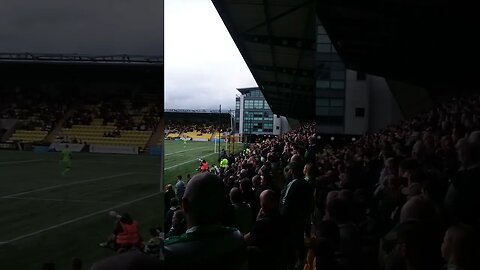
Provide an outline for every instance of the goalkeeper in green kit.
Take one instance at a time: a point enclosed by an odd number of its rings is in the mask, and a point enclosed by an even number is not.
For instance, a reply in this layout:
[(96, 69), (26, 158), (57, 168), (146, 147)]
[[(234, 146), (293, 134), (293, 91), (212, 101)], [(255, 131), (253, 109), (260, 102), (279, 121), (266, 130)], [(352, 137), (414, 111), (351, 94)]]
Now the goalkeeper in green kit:
[(68, 145), (65, 145), (65, 147), (61, 152), (60, 157), (61, 155), (60, 162), (63, 166), (62, 176), (65, 176), (71, 169), (71, 164), (72, 154), (70, 150)]

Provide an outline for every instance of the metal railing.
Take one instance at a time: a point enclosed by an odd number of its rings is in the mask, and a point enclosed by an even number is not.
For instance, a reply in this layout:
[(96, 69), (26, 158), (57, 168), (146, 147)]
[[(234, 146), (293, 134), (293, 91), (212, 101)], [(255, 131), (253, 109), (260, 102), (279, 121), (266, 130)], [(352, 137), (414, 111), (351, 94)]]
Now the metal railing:
[(88, 63), (112, 63), (135, 64), (163, 64), (163, 56), (128, 55), (124, 54), (116, 55), (97, 55), (75, 54), (47, 54), (23, 53), (0, 53), (0, 62), (5, 61), (34, 61), (57, 62), (65, 62)]

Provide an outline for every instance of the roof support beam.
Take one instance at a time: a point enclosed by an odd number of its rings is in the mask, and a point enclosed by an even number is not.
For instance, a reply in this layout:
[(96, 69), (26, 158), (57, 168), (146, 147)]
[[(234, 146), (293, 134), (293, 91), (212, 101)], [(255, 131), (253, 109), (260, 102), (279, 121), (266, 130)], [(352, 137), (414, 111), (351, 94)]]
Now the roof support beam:
[(268, 65), (253, 65), (254, 68), (259, 70), (266, 71), (270, 71), (284, 74), (293, 75), (301, 77), (313, 77), (314, 73), (312, 70), (300, 69), (300, 68), (280, 67), (276, 67)]
[(266, 25), (269, 23), (270, 23), (286, 16), (307, 5), (308, 4), (313, 2), (313, 0), (308, 0), (304, 2), (299, 4), (299, 5), (294, 6), (291, 8), (275, 16), (274, 16), (269, 19), (267, 18), (265, 21), (250, 28), (243, 32), (246, 34)]
[[(304, 85), (296, 83), (281, 83), (277, 81), (261, 81), (261, 84), (265, 86), (265, 87), (269, 86), (272, 87), (288, 89), (295, 90), (303, 91), (313, 91), (314, 87), (311, 85)], [(313, 96), (313, 92), (312, 92), (312, 96)]]
[(275, 46), (288, 47), (288, 48), (305, 49), (310, 50), (314, 49), (316, 45), (316, 41), (313, 39), (301, 39), (297, 38), (285, 37), (259, 35), (243, 34), (243, 39), (250, 42), (262, 44), (271, 44)]

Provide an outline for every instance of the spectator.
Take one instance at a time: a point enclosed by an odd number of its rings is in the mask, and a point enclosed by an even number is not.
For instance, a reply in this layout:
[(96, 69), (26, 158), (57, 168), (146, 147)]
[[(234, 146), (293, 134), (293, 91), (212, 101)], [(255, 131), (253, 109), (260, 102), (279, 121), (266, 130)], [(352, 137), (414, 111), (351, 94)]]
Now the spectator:
[(199, 165), (198, 171), (203, 172), (208, 172), (209, 168), (209, 163), (205, 160), (201, 160), (200, 167)]
[(167, 235), (167, 237), (178, 236), (184, 234), (187, 228), (186, 222), (185, 215), (183, 210), (179, 209), (180, 210), (176, 210), (173, 214), (172, 220), (172, 224)]
[(170, 201), (170, 207), (165, 216), (164, 227), (168, 232), (172, 226), (172, 222), (174, 214), (176, 211), (180, 210), (180, 207), (179, 202), (177, 198), (172, 198)]
[(474, 131), (466, 141), (460, 141), (457, 149), (461, 163), (462, 163), (461, 168), (453, 178), (446, 197), (445, 201), (451, 215), (463, 222), (467, 222), (468, 223), (477, 221), (480, 217), (479, 212), (475, 210), (480, 208), (480, 197), (477, 193), (480, 188), (480, 183), (478, 180), (480, 176), (480, 131)]
[(406, 270), (432, 270), (441, 268), (438, 260), (440, 253), (436, 248), (438, 242), (435, 234), (427, 224), (417, 221), (410, 221), (412, 222), (403, 223), (398, 229), (398, 235), (397, 250), (404, 262)]
[(248, 204), (244, 201), (240, 189), (236, 188), (232, 188), (230, 192), (230, 201), (234, 208), (234, 213), (236, 229), (237, 227), (242, 234), (249, 233), (251, 228), (252, 222), (252, 210)]
[(149, 255), (156, 257), (160, 257), (161, 248), (163, 248), (163, 236), (162, 238), (163, 233), (162, 233), (160, 228), (151, 228), (150, 231), (150, 235), (151, 237), (145, 245), (144, 248), (144, 252)]
[(272, 190), (264, 190), (260, 196), (260, 204), (261, 208), (258, 214), (255, 222), (250, 233), (245, 235), (245, 239), (247, 240), (249, 246), (258, 248), (254, 250), (258, 256), (254, 256), (255, 260), (254, 261), (250, 260), (254, 267), (253, 269), (262, 269), (262, 267), (266, 267), (269, 269), (285, 269), (286, 263), (285, 259), (287, 252), (287, 233), (288, 231), (284, 220), (278, 210), (278, 199), (276, 193)]
[(165, 191), (164, 199), (165, 215), (168, 210), (167, 211), (166, 206), (169, 206), (171, 201), (171, 199), (176, 197), (175, 190), (174, 192), (173, 188), (171, 184), (168, 184), (167, 186), (166, 184)]
[(453, 225), (446, 232), (441, 249), (442, 255), (448, 264), (447, 269), (457, 270), (467, 270), (480, 269), (479, 254), (480, 256), (480, 249), (478, 245), (480, 240), (478, 233), (473, 227), (466, 225)]
[(357, 228), (352, 220), (351, 211), (351, 205), (348, 204), (347, 200), (339, 198), (331, 200), (327, 205), (327, 210), (329, 219), (337, 225), (339, 229), (340, 239), (338, 248), (341, 264), (348, 269), (351, 269), (358, 259), (359, 239)]
[(316, 241), (314, 246), (316, 261), (315, 269), (328, 269), (330, 270), (339, 269), (339, 266), (335, 258), (335, 252), (339, 244), (340, 238), (340, 232), (338, 226), (334, 222), (330, 221), (323, 221), (317, 226), (316, 237)]
[(117, 218), (116, 226), (111, 237), (105, 242), (98, 244), (102, 247), (108, 247), (113, 249), (118, 252), (123, 252), (133, 247), (140, 247), (142, 240), (140, 234), (139, 225), (137, 221), (132, 219), (128, 213), (124, 213), (123, 215), (119, 215), (113, 212), (112, 214), (115, 215), (116, 220)]
[(176, 192), (176, 196), (179, 201), (181, 201), (183, 197), (185, 190), (185, 183), (186, 182), (182, 181), (182, 176), (180, 175), (177, 176), (177, 181), (175, 186)]
[(292, 268), (296, 264), (303, 264), (305, 256), (304, 237), (304, 227), (310, 223), (310, 218), (309, 220), (313, 202), (313, 193), (309, 184), (303, 177), (303, 166), (294, 162), (290, 162), (287, 173), (293, 178), (282, 193), (281, 206), (281, 211), (283, 216), (288, 223), (290, 232), (290, 242), (289, 246), (291, 249), (289, 253), (290, 258), (289, 265)]
[(239, 185), (242, 197), (245, 202), (251, 207), (252, 213), (256, 213), (252, 215), (252, 222), (254, 219), (254, 215), (258, 212), (259, 208), (259, 204), (257, 198), (256, 200), (255, 194), (253, 188), (252, 182), (249, 178), (245, 178), (241, 180)]
[(182, 202), (185, 213), (188, 231), (179, 238), (171, 238), (166, 240), (165, 247), (165, 260), (167, 269), (213, 269), (248, 269), (248, 264), (246, 254), (246, 246), (242, 236), (238, 231), (226, 228), (221, 226), (221, 218), (224, 199), (224, 187), (220, 178), (214, 175), (207, 173), (203, 173), (194, 176), (188, 184)]

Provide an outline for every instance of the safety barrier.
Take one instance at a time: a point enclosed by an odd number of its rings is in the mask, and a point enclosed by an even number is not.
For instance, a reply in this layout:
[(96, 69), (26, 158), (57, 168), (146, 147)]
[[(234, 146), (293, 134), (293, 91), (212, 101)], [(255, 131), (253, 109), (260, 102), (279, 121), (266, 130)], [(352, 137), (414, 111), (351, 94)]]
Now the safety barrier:
[(105, 145), (91, 144), (90, 147), (89, 151), (93, 153), (104, 153), (125, 154), (138, 154), (139, 152), (139, 147), (137, 146), (123, 146)]
[(81, 152), (85, 146), (84, 144), (80, 144), (64, 143), (52, 143), (49, 148), (50, 150), (54, 150), (58, 152), (61, 151), (66, 148), (66, 145), (68, 145), (69, 150), (72, 152)]

